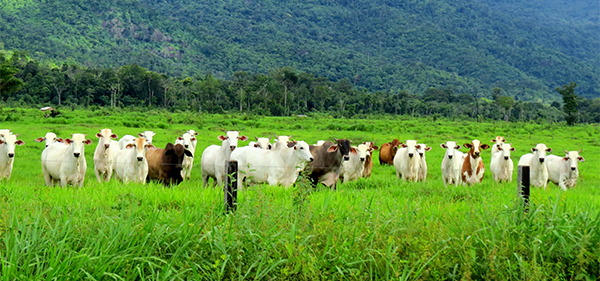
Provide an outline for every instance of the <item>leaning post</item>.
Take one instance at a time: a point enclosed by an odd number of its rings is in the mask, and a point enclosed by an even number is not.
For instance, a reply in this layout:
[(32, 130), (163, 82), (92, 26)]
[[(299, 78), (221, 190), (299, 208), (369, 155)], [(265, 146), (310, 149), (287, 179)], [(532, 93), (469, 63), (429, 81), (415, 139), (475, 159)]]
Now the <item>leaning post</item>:
[(528, 212), (529, 208), (530, 188), (530, 167), (528, 166), (518, 166), (518, 174), (517, 178), (518, 186), (518, 191), (520, 198), (522, 198), (524, 206), (524, 212)]
[(227, 160), (225, 169), (226, 169), (225, 173), (224, 194), (224, 204), (225, 204), (224, 208), (225, 212), (229, 212), (237, 210), (237, 182), (238, 164), (237, 160)]

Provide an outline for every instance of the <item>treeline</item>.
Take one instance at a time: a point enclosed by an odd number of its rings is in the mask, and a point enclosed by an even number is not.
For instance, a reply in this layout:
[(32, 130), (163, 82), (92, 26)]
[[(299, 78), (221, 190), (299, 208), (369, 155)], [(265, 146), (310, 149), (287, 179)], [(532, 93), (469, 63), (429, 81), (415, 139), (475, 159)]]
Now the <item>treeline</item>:
[[(1, 98), (6, 105), (13, 107), (28, 107), (59, 106), (76, 108), (93, 106), (110, 107), (146, 107), (203, 113), (243, 112), (271, 116), (284, 116), (308, 114), (315, 112), (325, 113), (335, 117), (359, 117), (363, 115), (386, 114), (474, 119), (490, 119), (512, 121), (543, 121), (560, 122), (565, 120), (562, 103), (554, 102), (550, 105), (538, 102), (528, 102), (516, 100), (499, 88), (491, 89), (487, 92), (468, 93), (458, 92), (449, 87), (441, 89), (431, 88), (422, 93), (410, 93), (406, 90), (371, 92), (363, 88), (355, 87), (349, 78), (334, 82), (326, 78), (303, 72), (298, 73), (290, 67), (274, 69), (268, 73), (250, 75), (242, 71), (235, 72), (231, 80), (220, 80), (210, 74), (191, 77), (171, 77), (148, 70), (135, 64), (114, 68), (90, 68), (66, 64), (59, 66), (44, 65), (35, 60), (31, 60), (22, 52), (15, 52), (9, 56), (5, 53), (0, 53), (0, 64), (6, 69), (13, 69), (14, 77), (22, 80), (22, 84), (9, 93), (5, 91)], [(577, 97), (578, 122), (600, 122), (600, 98), (592, 99)]]

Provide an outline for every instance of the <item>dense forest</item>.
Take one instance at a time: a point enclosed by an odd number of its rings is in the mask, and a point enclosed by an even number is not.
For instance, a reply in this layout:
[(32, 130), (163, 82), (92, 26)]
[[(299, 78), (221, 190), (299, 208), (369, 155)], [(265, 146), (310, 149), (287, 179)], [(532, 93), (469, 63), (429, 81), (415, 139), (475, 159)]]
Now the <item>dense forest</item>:
[[(299, 72), (290, 67), (278, 68), (266, 73), (249, 74), (243, 71), (236, 71), (230, 80), (219, 79), (210, 74), (187, 77), (171, 77), (151, 71), (135, 64), (114, 68), (91, 68), (66, 64), (55, 66), (43, 64), (29, 58), (25, 52), (12, 52), (0, 51), (0, 98), (8, 107), (55, 106), (60, 110), (79, 108), (116, 107), (127, 107), (140, 112), (141, 107), (162, 108), (174, 111), (188, 111), (200, 113), (242, 113), (278, 116), (326, 114), (336, 117), (366, 118), (370, 115), (386, 114), (420, 116), (430, 116), (434, 119), (445, 117), (460, 120), (468, 119), (480, 121), (486, 119), (514, 121), (557, 122), (566, 121), (562, 102), (543, 103), (535, 101), (521, 101), (507, 95), (505, 90), (497, 87), (483, 92), (462, 92), (451, 87), (437, 88), (433, 87), (415, 94), (405, 90), (393, 91), (371, 91), (356, 87), (348, 77), (335, 82), (327, 78), (304, 72)], [(590, 99), (576, 95), (578, 88), (571, 87), (573, 102), (568, 104), (573, 110), (573, 122), (600, 122), (600, 98)], [(10, 81), (4, 77), (13, 77), (12, 87)]]
[[(289, 84), (271, 81), (288, 65), (298, 74), (298, 83), (289, 86), (289, 105), (268, 109), (274, 115), (312, 109), (327, 110), (335, 103), (339, 110), (360, 112), (375, 111), (404, 113), (404, 107), (425, 112), (442, 111), (389, 103), (403, 95), (411, 96), (436, 90), (451, 92), (466, 99), (461, 105), (478, 95), (493, 100), (491, 89), (500, 88), (503, 94), (516, 100), (547, 104), (562, 100), (554, 88), (575, 81), (579, 95), (589, 99), (600, 97), (598, 78), (600, 74), (599, 2), (586, 0), (522, 0), (408, 1), (328, 0), (294, 1), (118, 0), (72, 0), (50, 1), (28, 0), (0, 0), (0, 41), (8, 50), (28, 50), (30, 57), (42, 63), (56, 63), (56, 71), (72, 79), (88, 79), (92, 76), (127, 78), (125, 72), (152, 72), (180, 78), (167, 79), (171, 85), (160, 91), (151, 92), (145, 103), (168, 104), (158, 93), (178, 95), (180, 84), (227, 89), (213, 98), (198, 97), (195, 105), (190, 94), (186, 98), (194, 108), (211, 111), (210, 101), (226, 110), (235, 107), (240, 98), (223, 100), (230, 89), (242, 87), (248, 96), (242, 109), (253, 109), (266, 100), (258, 97), (266, 92), (275, 95), (273, 88)], [(50, 87), (36, 94), (45, 95), (48, 102), (59, 101), (54, 96), (59, 91), (63, 103), (84, 99), (86, 104), (110, 103), (99, 90), (78, 84), (78, 89)], [(311, 82), (316, 80), (333, 93), (355, 91), (362, 94), (318, 99), (312, 106), (301, 88), (314, 95), (325, 89)], [(140, 99), (126, 100), (138, 85), (130, 85), (124, 80), (119, 91), (123, 96), (122, 105), (134, 104)], [(354, 100), (367, 100), (367, 111), (351, 100)], [(416, 99), (428, 102), (424, 95)], [(16, 98), (24, 97), (23, 89)], [(376, 104), (385, 99), (381, 108)]]

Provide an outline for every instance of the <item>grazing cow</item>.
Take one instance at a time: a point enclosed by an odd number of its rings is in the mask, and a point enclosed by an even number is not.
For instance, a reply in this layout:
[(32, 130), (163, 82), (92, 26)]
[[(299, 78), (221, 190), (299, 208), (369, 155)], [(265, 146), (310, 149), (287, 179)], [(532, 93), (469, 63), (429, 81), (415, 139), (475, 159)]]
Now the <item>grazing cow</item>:
[(418, 152), (421, 159), (420, 160), (419, 177), (418, 181), (425, 181), (426, 179), (428, 170), (426, 161), (425, 152), (429, 151), (433, 148), (427, 146), (426, 144), (418, 144), (419, 148), (417, 151)]
[(184, 133), (184, 134), (176, 139), (175, 144), (182, 144), (186, 150), (190, 150), (192, 157), (185, 156), (182, 165), (183, 166), (182, 173), (182, 179), (190, 179), (192, 170), (195, 151), (197, 140), (195, 136), (188, 133)]
[(411, 180), (415, 182), (419, 181), (419, 173), (421, 162), (421, 158), (417, 150), (421, 148), (420, 147), (415, 140), (407, 140), (405, 144), (400, 142), (400, 147), (394, 157), (393, 163), (397, 173), (397, 177), (407, 181)]
[(500, 150), (497, 149), (499, 148), (497, 145), (502, 145), (506, 140), (504, 137), (500, 136), (496, 136), (495, 138), (490, 141), (496, 144), (496, 145), (492, 145), (492, 149), (491, 151), (492, 155), (493, 155)]
[(203, 184), (204, 188), (208, 183), (208, 177), (213, 178), (213, 188), (217, 185), (222, 186), (224, 181), (226, 161), (230, 159), (231, 152), (235, 150), (238, 145), (238, 140), (245, 141), (249, 138), (245, 136), (239, 136), (239, 132), (235, 131), (228, 131), (225, 136), (222, 135), (217, 138), (222, 141), (222, 145), (211, 145), (204, 150), (201, 157), (201, 169)]
[(21, 146), (25, 143), (21, 140), (17, 140), (18, 135), (10, 134), (6, 135), (0, 134), (0, 180), (4, 179), (9, 180), (11, 176), (13, 168), (15, 152), (15, 146), (17, 145)]
[(146, 152), (146, 157), (148, 164), (148, 171), (147, 180), (156, 180), (166, 186), (175, 184), (178, 185), (183, 179), (181, 175), (182, 167), (184, 156), (193, 157), (190, 151), (185, 149), (182, 144), (176, 144), (168, 143), (164, 149), (148, 149)]
[(447, 141), (445, 144), (443, 143), (439, 145), (446, 150), (441, 166), (443, 182), (445, 187), (449, 184), (459, 185), (461, 182), (461, 172), (465, 154), (457, 150), (461, 148), (461, 146), (456, 144), (456, 142), (452, 141)]
[(561, 189), (566, 191), (568, 187), (569, 188), (575, 187), (579, 174), (578, 165), (578, 161), (583, 162), (586, 160), (580, 155), (581, 151), (569, 151), (565, 150), (566, 156), (562, 158), (554, 155), (548, 155), (545, 162), (548, 170), (548, 179), (552, 182), (560, 187)]
[(269, 140), (269, 138), (262, 138), (254, 137), (256, 138), (256, 142), (252, 141), (253, 142), (250, 142), (248, 146), (251, 147), (260, 148), (269, 150), (272, 149), (272, 146)]
[(375, 142), (364, 142), (363, 144), (367, 145), (369, 148), (367, 155), (367, 157), (364, 164), (364, 168), (362, 176), (368, 179), (371, 175), (373, 166), (373, 151), (378, 149), (377, 145), (376, 147), (374, 143)]
[(45, 146), (47, 147), (51, 144), (57, 142), (62, 142), (63, 140), (62, 138), (58, 138), (56, 134), (52, 132), (47, 132), (49, 133), (46, 133), (45, 137), (40, 137), (36, 139), (35, 138), (35, 142), (40, 142), (45, 141)]
[(134, 142), (127, 145), (125, 149), (119, 151), (115, 158), (113, 167), (115, 176), (118, 179), (126, 183), (131, 182), (146, 184), (146, 180), (148, 175), (148, 163), (146, 158), (146, 154), (149, 148), (156, 148), (151, 144), (147, 143), (146, 139), (142, 137), (135, 138)]
[(271, 150), (267, 150), (253, 147), (242, 147), (233, 151), (230, 159), (238, 161), (238, 189), (242, 188), (244, 180), (248, 180), (257, 183), (267, 183), (273, 186), (279, 184), (283, 186), (288, 187), (295, 183), (298, 177), (298, 167), (305, 162), (314, 160), (307, 143), (303, 141), (297, 141), (290, 149), (284, 141)]
[(367, 156), (369, 148), (366, 144), (361, 144), (357, 146), (359, 147), (352, 146), (349, 154), (350, 158), (348, 161), (343, 161), (341, 170), (340, 174), (341, 174), (340, 178), (346, 183), (350, 181), (356, 180), (361, 177), (364, 170), (364, 166)]
[(493, 144), (493, 146), (497, 152), (493, 154), (491, 159), (490, 168), (493, 178), (496, 182), (512, 182), (512, 176), (514, 168), (513, 162), (511, 158), (511, 152), (515, 150), (510, 144), (504, 143)]
[(120, 151), (118, 142), (111, 139), (116, 139), (117, 135), (113, 133), (111, 129), (102, 129), (96, 135), (99, 139), (94, 155), (94, 169), (96, 177), (98, 182), (107, 181), (111, 179), (113, 171), (113, 166), (116, 155)]
[(461, 172), (463, 184), (471, 185), (477, 183), (481, 183), (484, 175), (485, 169), (484, 164), (481, 157), (481, 149), (488, 149), (489, 145), (485, 144), (481, 144), (480, 140), (474, 140), (470, 143), (465, 143), (464, 146), (465, 148), (470, 149), (464, 159), (462, 168)]
[(85, 156), (85, 145), (89, 145), (93, 141), (86, 139), (84, 134), (72, 134), (70, 138), (65, 139), (62, 143), (58, 142), (50, 145), (42, 152), (42, 170), (45, 182), (47, 186), (51, 186), (56, 185), (60, 180), (60, 184), (63, 188), (67, 185), (83, 186), (85, 175), (87, 168)]
[[(130, 143), (132, 143), (135, 138), (134, 136), (130, 135), (124, 135), (119, 141), (119, 148), (121, 149), (125, 149), (126, 145)], [(138, 136), (140, 137), (144, 137), (147, 141), (148, 143), (152, 144), (153, 137), (156, 134), (152, 131), (144, 131), (143, 133), (139, 133)]]
[(522, 156), (521, 157), (518, 163), (519, 166), (526, 166), (530, 167), (530, 184), (533, 186), (546, 188), (548, 180), (548, 171), (547, 167), (544, 162), (548, 152), (552, 152), (552, 149), (547, 147), (545, 144), (540, 143), (536, 145), (536, 147), (530, 149), (534, 153), (529, 153)]
[(336, 190), (336, 185), (340, 175), (341, 169), (342, 161), (348, 161), (350, 158), (349, 154), (351, 149), (350, 140), (344, 139), (335, 139), (336, 143), (327, 141), (320, 146), (310, 146), (310, 151), (315, 160), (309, 164), (307, 168), (309, 169), (312, 183), (315, 187), (319, 183), (321, 183)]
[(385, 164), (392, 165), (394, 164), (394, 158), (396, 154), (400, 144), (401, 143), (397, 140), (399, 139), (395, 139), (391, 142), (382, 144), (380, 148), (379, 158), (380, 164), (381, 165)]

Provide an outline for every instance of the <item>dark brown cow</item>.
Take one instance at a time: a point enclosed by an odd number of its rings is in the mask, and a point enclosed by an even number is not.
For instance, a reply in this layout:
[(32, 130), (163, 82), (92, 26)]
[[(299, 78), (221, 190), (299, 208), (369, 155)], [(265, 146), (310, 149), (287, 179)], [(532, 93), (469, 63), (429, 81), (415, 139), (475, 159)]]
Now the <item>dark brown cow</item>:
[(386, 164), (391, 165), (393, 165), (394, 158), (400, 144), (399, 140), (398, 139), (394, 139), (393, 141), (389, 143), (385, 143), (381, 145), (380, 150), (379, 157), (380, 165)]
[(365, 145), (369, 146), (369, 153), (366, 158), (364, 165), (364, 168), (362, 176), (366, 178), (370, 177), (371, 175), (372, 170), (373, 166), (373, 151), (378, 149), (378, 147), (374, 145), (374, 142), (364, 142)]
[(347, 161), (350, 159), (349, 154), (351, 149), (350, 140), (344, 139), (336, 139), (336, 145), (332, 142), (328, 141), (319, 146), (309, 145), (310, 151), (315, 160), (308, 165), (312, 182), (316, 186), (319, 182), (336, 190), (336, 184), (339, 178), (341, 170), (342, 161)]
[(146, 156), (148, 163), (148, 180), (156, 180), (165, 185), (179, 184), (183, 179), (181, 175), (182, 167), (184, 156), (193, 157), (192, 153), (184, 148), (183, 145), (179, 144), (173, 145), (172, 143), (168, 143), (165, 149), (151, 149), (146, 152)]
[(470, 149), (464, 159), (462, 168), (461, 172), (462, 182), (468, 185), (477, 183), (481, 183), (483, 178), (485, 169), (484, 164), (481, 158), (481, 149), (488, 149), (489, 145), (485, 144), (481, 144), (480, 140), (474, 140), (470, 143), (464, 144), (464, 147)]

